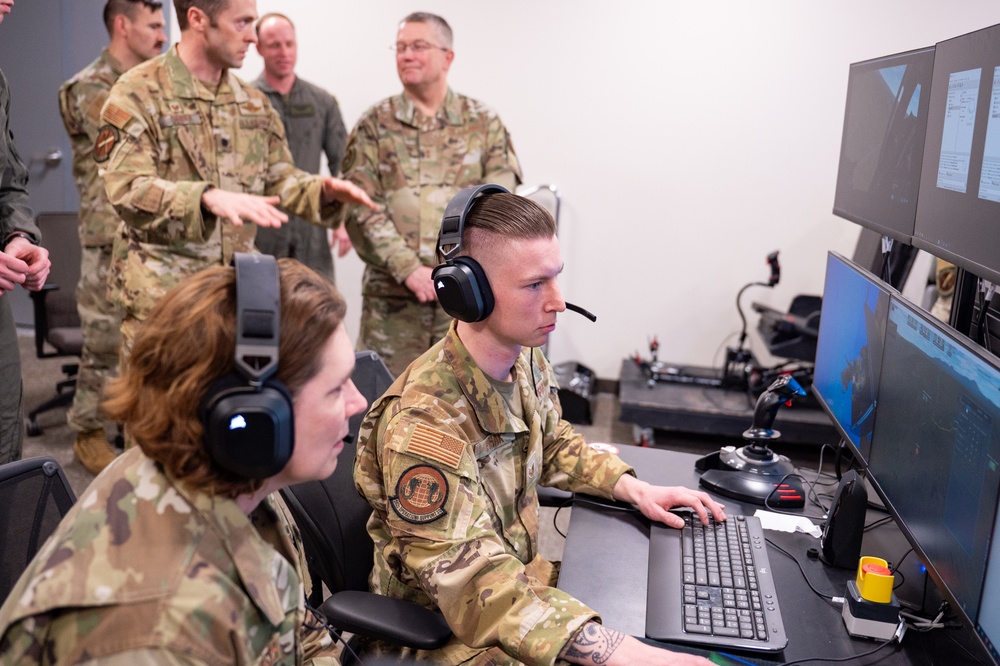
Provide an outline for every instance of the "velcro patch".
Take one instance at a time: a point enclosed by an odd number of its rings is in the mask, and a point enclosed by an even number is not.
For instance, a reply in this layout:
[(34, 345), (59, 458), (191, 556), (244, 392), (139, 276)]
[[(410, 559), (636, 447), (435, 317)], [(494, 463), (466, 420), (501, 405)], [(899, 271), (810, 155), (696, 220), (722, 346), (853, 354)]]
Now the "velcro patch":
[(396, 495), (388, 497), (389, 503), (395, 512), (402, 520), (414, 524), (424, 524), (432, 522), (445, 514), (444, 506), (447, 500), (449, 489), (447, 479), (439, 469), (430, 465), (414, 465), (403, 472), (396, 485)]
[(127, 123), (132, 119), (132, 114), (113, 103), (106, 104), (102, 113), (102, 118), (111, 124), (120, 129), (124, 128)]
[(85, 112), (85, 115), (88, 120), (95, 125), (100, 123), (101, 113), (103, 107), (107, 99), (107, 92), (101, 91), (94, 99)]
[(183, 125), (199, 125), (203, 123), (203, 118), (201, 113), (177, 113), (175, 114), (164, 114), (159, 117), (159, 123), (161, 127), (171, 127)]
[(108, 160), (113, 149), (120, 139), (120, 134), (118, 129), (112, 125), (106, 125), (99, 129), (98, 133), (95, 139), (93, 154), (95, 162), (102, 163)]
[(418, 454), (454, 468), (458, 467), (465, 447), (465, 443), (447, 434), (421, 423), (416, 426), (406, 445), (406, 452)]
[(270, 119), (266, 117), (250, 117), (246, 118), (242, 117), (239, 120), (240, 129), (248, 130), (267, 129), (270, 125)]

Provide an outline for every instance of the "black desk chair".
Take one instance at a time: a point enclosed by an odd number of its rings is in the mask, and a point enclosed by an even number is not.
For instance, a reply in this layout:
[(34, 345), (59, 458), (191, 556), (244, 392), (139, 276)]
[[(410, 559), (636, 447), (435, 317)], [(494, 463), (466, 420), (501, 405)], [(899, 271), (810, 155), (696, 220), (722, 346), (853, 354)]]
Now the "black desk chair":
[(59, 464), (51, 457), (39, 457), (10, 462), (0, 466), (0, 550), (0, 604), (6, 598), (29, 563), (45, 540), (50, 536), (59, 522), (74, 503), (76, 498)]
[[(79, 237), (77, 213), (42, 213), (37, 216), (36, 222), (43, 235), (43, 244), (50, 252), (51, 270), (43, 290), (28, 293), (33, 300), (36, 355), (38, 359), (81, 355), (83, 340), (75, 293), (81, 272), (81, 248)], [(46, 411), (71, 404), (74, 396), (78, 363), (69, 363), (61, 366), (66, 378), (56, 384), (56, 396), (29, 411), (26, 424), (28, 436), (38, 436), (43, 431), (37, 420), (38, 415)]]
[[(433, 649), (443, 646), (453, 635), (442, 614), (412, 603), (369, 592), (368, 579), (373, 567), (374, 545), (365, 527), (373, 510), (355, 488), (353, 477), (355, 446), (345, 446), (339, 455), (337, 468), (328, 479), (294, 485), (282, 490), (282, 494), (299, 527), (314, 589), (309, 601), (314, 607), (318, 605), (330, 624), (338, 630), (416, 649)], [(394, 380), (375, 351), (356, 352), (356, 365), (352, 379), (369, 403), (380, 397)], [(350, 433), (356, 438), (364, 415), (359, 413), (350, 419)], [(323, 603), (320, 581), (326, 586), (333, 595)], [(343, 663), (350, 663), (345, 652)]]

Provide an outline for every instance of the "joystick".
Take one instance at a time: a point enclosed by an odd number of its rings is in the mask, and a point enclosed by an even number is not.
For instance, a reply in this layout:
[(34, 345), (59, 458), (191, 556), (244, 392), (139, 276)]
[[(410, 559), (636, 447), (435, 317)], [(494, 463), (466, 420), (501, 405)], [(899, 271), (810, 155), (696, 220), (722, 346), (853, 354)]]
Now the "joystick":
[(739, 448), (728, 446), (699, 459), (694, 467), (702, 473), (699, 482), (701, 486), (716, 493), (739, 500), (779, 508), (796, 508), (804, 506), (805, 491), (801, 481), (794, 473), (794, 466), (787, 458), (772, 451), (768, 444), (780, 438), (780, 432), (772, 428), (779, 407), (783, 404), (790, 404), (793, 399), (807, 394), (791, 375), (781, 375), (757, 398), (751, 427), (742, 434), (747, 445)]

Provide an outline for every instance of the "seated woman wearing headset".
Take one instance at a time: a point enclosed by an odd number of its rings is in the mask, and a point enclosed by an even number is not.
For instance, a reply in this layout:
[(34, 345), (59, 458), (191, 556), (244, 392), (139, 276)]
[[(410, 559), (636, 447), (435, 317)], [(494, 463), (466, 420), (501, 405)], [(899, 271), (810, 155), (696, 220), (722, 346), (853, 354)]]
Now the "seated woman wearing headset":
[[(187, 278), (160, 301), (142, 328), (122, 376), (108, 389), (107, 416), (124, 423), (138, 445), (124, 453), (89, 486), (23, 575), (0, 611), (0, 663), (201, 664), (264, 664), (332, 661), (330, 635), (311, 618), (304, 604), (305, 566), (296, 529), (277, 490), (290, 484), (326, 478), (334, 471), (351, 416), (367, 406), (351, 379), (354, 350), (342, 322), (346, 305), (337, 290), (319, 275), (295, 261), (255, 255), (237, 255), (237, 267), (214, 267)], [(253, 361), (244, 372), (237, 371), (237, 310), (244, 341), (253, 345), (250, 355), (278, 361), (274, 376), (258, 391), (248, 379), (258, 371)], [(253, 407), (258, 399), (280, 404), (263, 412)]]

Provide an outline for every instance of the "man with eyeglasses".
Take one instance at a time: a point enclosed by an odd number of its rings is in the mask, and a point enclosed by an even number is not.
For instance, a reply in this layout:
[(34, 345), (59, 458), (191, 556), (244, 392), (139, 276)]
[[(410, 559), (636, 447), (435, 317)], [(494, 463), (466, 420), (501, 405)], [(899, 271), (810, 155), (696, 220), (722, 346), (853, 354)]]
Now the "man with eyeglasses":
[(135, 66), (160, 54), (166, 43), (164, 14), (160, 0), (107, 0), (102, 17), (109, 34), (109, 44), (95, 60), (65, 83), (59, 91), (60, 112), (73, 147), (73, 172), (80, 197), (81, 276), (75, 291), (83, 338), (81, 359), (72, 406), (67, 415), (68, 424), (77, 433), (73, 448), (75, 456), (89, 472), (96, 475), (113, 460), (116, 454), (108, 442), (98, 407), (105, 381), (116, 375), (120, 342), (120, 316), (108, 297), (107, 288), (114, 234), (120, 221), (106, 194), (99, 171), (102, 148), (98, 146), (101, 110), (113, 85), (122, 74)]
[(480, 102), (450, 90), (446, 77), (454, 58), (451, 28), (443, 18), (427, 12), (409, 14), (399, 25), (395, 47), (397, 70), (404, 92), (379, 102), (361, 117), (350, 136), (342, 170), (344, 177), (364, 189), (385, 210), (371, 211), (353, 205), (346, 210), (346, 228), (360, 257), (366, 264), (362, 287), (363, 301), (358, 348), (376, 350), (394, 375), (399, 375), (409, 363), (446, 334), (452, 319), (439, 307), (431, 279), (432, 266), (437, 265), (436, 244), (444, 209), (453, 196), (466, 186), (491, 182), (512, 190), (521, 180), (521, 171), (507, 131), (497, 114)]
[[(295, 27), (288, 17), (279, 13), (267, 13), (256, 23), (257, 49), (264, 61), (264, 70), (254, 83), (267, 97), (281, 118), (296, 167), (315, 174), (320, 172), (321, 155), (326, 154), (330, 170), (335, 176), (339, 171), (348, 134), (337, 101), (329, 92), (298, 77), (294, 72), (297, 61), (297, 43)], [(298, 216), (291, 215), (288, 223), (279, 228), (258, 228), (255, 243), (261, 252), (275, 256), (295, 258), (323, 275), (333, 282), (335, 277), (331, 248), (326, 229), (310, 224)], [(351, 249), (350, 240), (342, 225), (333, 231), (334, 244), (341, 258)]]

